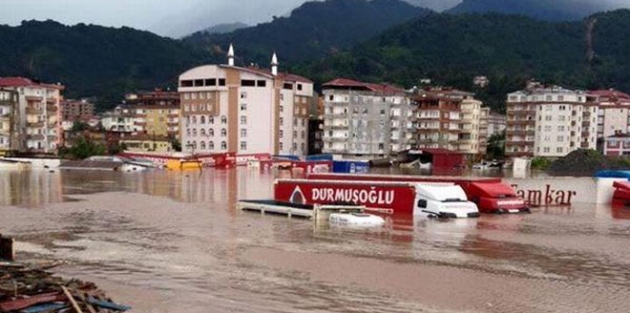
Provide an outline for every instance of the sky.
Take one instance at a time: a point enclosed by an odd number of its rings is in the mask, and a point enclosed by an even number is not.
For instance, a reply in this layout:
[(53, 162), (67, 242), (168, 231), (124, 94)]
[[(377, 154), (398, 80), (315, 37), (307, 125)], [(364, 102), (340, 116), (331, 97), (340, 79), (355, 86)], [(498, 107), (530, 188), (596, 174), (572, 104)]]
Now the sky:
[[(161, 35), (177, 38), (220, 23), (228, 23), (241, 22), (251, 25), (272, 20), (272, 16), (284, 16), (307, 0), (0, 0), (2, 5), (0, 11), (0, 24), (18, 25), (24, 20), (41, 20), (52, 19), (67, 25), (72, 25), (80, 23), (119, 27), (126, 26), (138, 29), (151, 31)], [(438, 10), (446, 9), (445, 4), (453, 5), (462, 0), (410, 0), (410, 2), (423, 3), (430, 8)], [(628, 4), (628, 0), (572, 0), (582, 1), (605, 2), (612, 5)]]

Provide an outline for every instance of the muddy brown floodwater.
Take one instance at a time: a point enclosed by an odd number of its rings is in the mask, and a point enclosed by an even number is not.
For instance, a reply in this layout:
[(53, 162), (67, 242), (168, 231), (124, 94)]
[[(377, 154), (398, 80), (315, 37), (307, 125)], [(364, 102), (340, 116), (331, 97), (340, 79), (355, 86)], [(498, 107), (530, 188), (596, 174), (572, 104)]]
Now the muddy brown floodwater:
[(169, 313), (250, 312), (565, 312), (630, 312), (630, 210), (581, 204), (568, 208), (535, 209), (530, 215), (495, 216), (485, 215), (478, 219), (442, 221), (434, 220), (391, 221), (382, 229), (363, 230), (329, 227), (314, 229), (310, 221), (238, 211), (235, 204), (238, 198), (271, 198), (274, 175), (240, 169), (231, 171), (118, 173), (114, 172), (0, 172), (0, 232), (17, 238), (18, 257), (22, 260), (50, 259), (66, 261), (58, 270), (61, 275), (94, 281), (118, 301), (133, 306), (133, 312)]

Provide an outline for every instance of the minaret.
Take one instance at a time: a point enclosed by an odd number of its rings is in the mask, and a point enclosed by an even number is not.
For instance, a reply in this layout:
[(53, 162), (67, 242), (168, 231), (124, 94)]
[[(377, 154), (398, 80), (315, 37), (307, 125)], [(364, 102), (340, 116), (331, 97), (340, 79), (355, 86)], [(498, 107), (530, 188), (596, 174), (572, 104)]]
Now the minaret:
[(271, 64), (271, 72), (273, 76), (277, 76), (278, 74), (278, 65), (279, 65), (276, 53), (274, 52), (272, 57)]
[(230, 44), (228, 52), (228, 65), (230, 66), (234, 66), (234, 51), (233, 46), (234, 45)]

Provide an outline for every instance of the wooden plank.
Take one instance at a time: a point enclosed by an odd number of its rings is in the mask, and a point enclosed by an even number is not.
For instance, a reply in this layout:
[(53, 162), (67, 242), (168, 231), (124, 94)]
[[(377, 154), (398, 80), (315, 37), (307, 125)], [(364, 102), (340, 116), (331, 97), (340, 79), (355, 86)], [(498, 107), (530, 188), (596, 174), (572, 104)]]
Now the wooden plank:
[(85, 303), (87, 310), (91, 313), (97, 313), (93, 306), (88, 302), (87, 303), (86, 297), (82, 294), (78, 294), (79, 299)]
[(83, 313), (83, 312), (78, 305), (74, 299), (72, 295), (65, 286), (61, 286), (62, 289), (64, 293), (70, 302), (72, 306), (77, 313)]
[(58, 300), (59, 293), (45, 293), (47, 294), (36, 295), (28, 298), (24, 298), (12, 300), (7, 301), (0, 303), (0, 312), (7, 312), (19, 310), (38, 304), (42, 303), (51, 302)]

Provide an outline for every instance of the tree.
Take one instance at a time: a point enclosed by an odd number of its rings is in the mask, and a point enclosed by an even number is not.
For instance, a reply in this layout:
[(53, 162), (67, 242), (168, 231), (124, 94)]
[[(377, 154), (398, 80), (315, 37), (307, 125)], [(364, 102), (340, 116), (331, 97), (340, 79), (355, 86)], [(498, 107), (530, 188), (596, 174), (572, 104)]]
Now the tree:
[(506, 134), (504, 130), (504, 132), (492, 134), (488, 140), (487, 149), (487, 156), (492, 159), (503, 159), (505, 156), (505, 142)]

